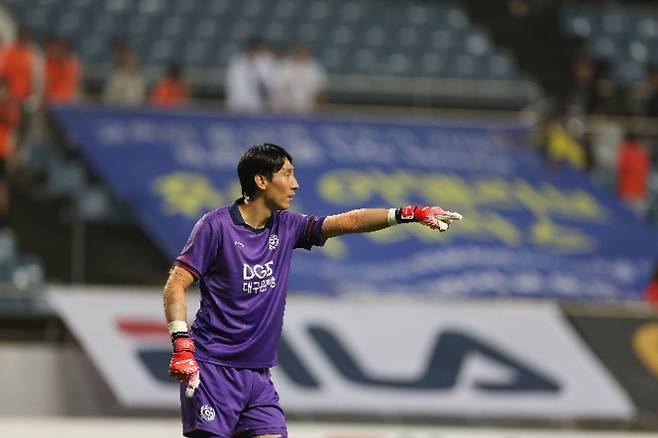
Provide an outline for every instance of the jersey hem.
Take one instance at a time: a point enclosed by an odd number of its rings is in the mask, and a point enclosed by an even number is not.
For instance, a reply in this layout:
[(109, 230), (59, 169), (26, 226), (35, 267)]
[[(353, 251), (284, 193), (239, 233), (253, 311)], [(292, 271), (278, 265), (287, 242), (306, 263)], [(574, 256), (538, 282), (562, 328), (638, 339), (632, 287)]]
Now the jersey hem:
[(211, 358), (204, 357), (198, 354), (194, 356), (197, 361), (209, 363), (226, 367), (235, 368), (256, 369), (271, 368), (279, 364), (278, 360), (270, 362), (265, 363), (251, 362), (243, 362), (227, 361), (219, 360)]

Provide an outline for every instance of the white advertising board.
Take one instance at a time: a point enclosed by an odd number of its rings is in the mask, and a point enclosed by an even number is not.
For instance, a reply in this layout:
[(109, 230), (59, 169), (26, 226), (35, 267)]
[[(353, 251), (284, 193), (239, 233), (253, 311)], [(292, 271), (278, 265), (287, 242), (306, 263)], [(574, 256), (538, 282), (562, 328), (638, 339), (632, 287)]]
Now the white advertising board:
[[(496, 302), (444, 302), (388, 299), (364, 300), (292, 298), (288, 301), (279, 365), (273, 371), (284, 409), (297, 412), (342, 413), (476, 417), (587, 418), (631, 418), (634, 409), (627, 396), (560, 314), (558, 307), (547, 303), (519, 304)], [(160, 294), (120, 289), (92, 289), (76, 290), (53, 289), (49, 294), (51, 302), (81, 342), (122, 403), (128, 406), (151, 407), (177, 407), (178, 387), (166, 375), (171, 348), (166, 330)], [(192, 316), (199, 297), (189, 296), (188, 304)]]

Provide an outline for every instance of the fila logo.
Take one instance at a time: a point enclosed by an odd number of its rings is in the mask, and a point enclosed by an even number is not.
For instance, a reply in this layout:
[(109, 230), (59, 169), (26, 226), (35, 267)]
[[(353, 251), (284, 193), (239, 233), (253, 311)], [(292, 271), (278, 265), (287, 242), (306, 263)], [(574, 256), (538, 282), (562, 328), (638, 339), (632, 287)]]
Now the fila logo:
[[(528, 365), (520, 358), (514, 356), (481, 338), (468, 333), (452, 330), (437, 333), (425, 367), (418, 376), (407, 378), (381, 376), (367, 371), (371, 368), (362, 363), (350, 350), (335, 332), (325, 326), (312, 324), (307, 327), (309, 337), (324, 355), (324, 359), (345, 381), (363, 388), (373, 388), (394, 389), (404, 391), (451, 391), (461, 385), (470, 385), (478, 392), (494, 394), (498, 393), (517, 394), (537, 393), (556, 394), (561, 391), (561, 384), (555, 377)], [(305, 350), (297, 350), (285, 335), (280, 339), (279, 350), (280, 368), (292, 382), (307, 389), (319, 389), (323, 384), (316, 372), (316, 367), (305, 355)], [(498, 380), (487, 378), (476, 378), (469, 382), (460, 382), (459, 377), (470, 355), (478, 355), (507, 369), (508, 374)]]

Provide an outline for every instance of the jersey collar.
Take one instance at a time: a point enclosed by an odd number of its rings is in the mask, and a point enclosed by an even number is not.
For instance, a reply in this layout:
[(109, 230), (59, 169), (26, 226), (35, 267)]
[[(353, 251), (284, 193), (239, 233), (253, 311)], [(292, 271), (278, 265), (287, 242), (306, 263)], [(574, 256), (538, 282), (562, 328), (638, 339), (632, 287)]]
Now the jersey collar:
[(273, 220), (274, 212), (265, 227), (261, 229), (257, 229), (251, 226), (245, 222), (243, 217), (237, 205), (244, 203), (243, 198), (239, 198), (230, 206), (229, 211), (232, 220), (234, 224), (242, 226), (253, 232), (258, 233), (262, 233), (266, 228), (271, 228)]

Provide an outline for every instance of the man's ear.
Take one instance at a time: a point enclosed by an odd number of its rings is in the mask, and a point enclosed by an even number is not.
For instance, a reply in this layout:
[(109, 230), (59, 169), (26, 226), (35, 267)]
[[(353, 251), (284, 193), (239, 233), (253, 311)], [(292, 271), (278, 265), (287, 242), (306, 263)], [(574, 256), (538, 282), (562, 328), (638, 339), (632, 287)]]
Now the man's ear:
[(254, 180), (256, 184), (257, 187), (261, 190), (265, 190), (267, 186), (267, 178), (263, 175), (258, 174), (254, 176)]

